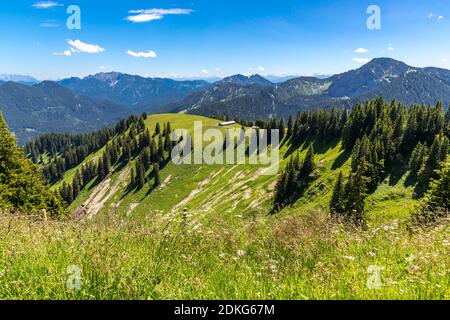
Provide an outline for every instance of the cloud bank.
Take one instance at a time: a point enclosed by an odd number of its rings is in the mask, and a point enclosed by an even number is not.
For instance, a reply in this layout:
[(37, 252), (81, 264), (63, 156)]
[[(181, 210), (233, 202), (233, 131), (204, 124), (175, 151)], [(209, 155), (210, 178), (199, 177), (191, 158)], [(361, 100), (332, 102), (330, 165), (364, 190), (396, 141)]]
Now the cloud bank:
[(156, 20), (161, 20), (167, 15), (187, 15), (193, 12), (194, 10), (177, 8), (173, 9), (157, 9), (156, 8), (152, 9), (130, 10), (128, 14), (132, 14), (126, 18), (129, 21), (136, 23), (141, 23), (148, 22)]
[(37, 2), (32, 5), (33, 8), (40, 9), (47, 9), (55, 7), (62, 6), (62, 4), (57, 3), (59, 2), (49, 1), (40, 1), (42, 2)]
[(142, 52), (136, 52), (132, 50), (128, 50), (127, 53), (130, 56), (138, 58), (148, 58), (148, 59), (152, 58), (156, 58), (157, 56), (157, 55), (154, 51)]

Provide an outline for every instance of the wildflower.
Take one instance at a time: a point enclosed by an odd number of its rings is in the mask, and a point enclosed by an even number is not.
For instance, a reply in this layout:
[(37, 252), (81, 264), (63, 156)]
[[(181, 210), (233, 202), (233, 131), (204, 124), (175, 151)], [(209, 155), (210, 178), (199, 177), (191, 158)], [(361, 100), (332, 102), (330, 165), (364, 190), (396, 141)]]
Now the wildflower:
[(238, 250), (237, 252), (237, 256), (240, 257), (244, 256), (245, 254), (246, 253), (242, 250)]
[(420, 271), (421, 270), (420, 266), (416, 265), (411, 265), (408, 270), (410, 272), (408, 273), (414, 274)]
[(355, 257), (351, 256), (344, 256), (343, 258), (351, 261), (355, 260)]

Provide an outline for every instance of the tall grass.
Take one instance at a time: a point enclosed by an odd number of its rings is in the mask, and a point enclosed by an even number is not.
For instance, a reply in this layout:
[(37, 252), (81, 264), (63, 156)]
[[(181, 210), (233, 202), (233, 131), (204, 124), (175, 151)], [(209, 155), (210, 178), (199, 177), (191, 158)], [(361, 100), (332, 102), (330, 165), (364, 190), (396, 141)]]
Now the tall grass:
[[(448, 264), (450, 245), (447, 219), (434, 228), (409, 233), (402, 223), (395, 222), (366, 230), (354, 230), (329, 221), (324, 213), (314, 211), (307, 215), (283, 215), (271, 217), (260, 215), (240, 219), (231, 225), (217, 214), (202, 224), (191, 216), (185, 221), (179, 216), (152, 215), (137, 221), (110, 215), (98, 220), (79, 224), (69, 221), (43, 221), (19, 215), (0, 214), (0, 299), (446, 299), (450, 298)], [(67, 289), (66, 282), (71, 274), (66, 271), (71, 264), (81, 268), (81, 288), (77, 290)], [(378, 266), (380, 270), (381, 289), (369, 289), (366, 284), (371, 273), (366, 272), (370, 266)]]

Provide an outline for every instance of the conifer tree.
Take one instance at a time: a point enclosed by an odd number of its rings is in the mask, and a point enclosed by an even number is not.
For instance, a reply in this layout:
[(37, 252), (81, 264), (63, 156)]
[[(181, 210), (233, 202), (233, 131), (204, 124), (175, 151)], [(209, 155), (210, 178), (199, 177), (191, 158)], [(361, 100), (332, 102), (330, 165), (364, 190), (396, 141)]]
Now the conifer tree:
[(164, 160), (164, 149), (163, 140), (161, 135), (159, 135), (158, 140), (158, 162)]
[(278, 180), (276, 185), (275, 188), (275, 196), (274, 200), (277, 212), (283, 204), (286, 198), (287, 180), (287, 175), (286, 171), (283, 171), (283, 172)]
[(155, 127), (155, 136), (160, 135), (161, 133), (161, 128), (159, 122), (158, 122)]
[(446, 163), (443, 167), (438, 173), (438, 180), (434, 181), (431, 188), (429, 192), (425, 198), (425, 200), (430, 207), (437, 209), (437, 208), (446, 209), (448, 213), (450, 210), (450, 163)]
[(145, 183), (145, 171), (143, 165), (139, 160), (136, 164), (136, 184), (138, 189), (142, 189), (144, 187)]
[(158, 187), (161, 183), (160, 174), (159, 164), (157, 163), (155, 164), (154, 165), (154, 169), (153, 167), (154, 173), (154, 188)]
[(330, 208), (332, 213), (337, 214), (342, 214), (344, 211), (344, 182), (342, 170), (339, 174), (338, 178), (334, 187), (332, 197), (330, 204)]
[(431, 187), (430, 189), (422, 201), (420, 205), (412, 215), (412, 222), (415, 224), (428, 224), (436, 222), (437, 220), (450, 214), (450, 163), (446, 163), (438, 173), (438, 178), (431, 183)]
[(284, 118), (281, 118), (278, 129), (279, 129), (280, 141), (282, 141), (286, 133), (286, 127)]
[(311, 143), (309, 147), (301, 169), (301, 177), (306, 178), (313, 173), (315, 169), (314, 154), (314, 149), (312, 144)]
[(364, 168), (360, 167), (356, 172), (351, 174), (345, 188), (345, 196), (344, 207), (345, 213), (347, 217), (356, 222), (362, 222), (364, 217), (365, 209), (365, 203), (367, 188), (367, 178), (364, 177)]
[(441, 162), (446, 162), (448, 156), (449, 150), (449, 138), (446, 136), (442, 134), (441, 143), (440, 142), (439, 160)]
[(134, 185), (135, 187), (137, 183), (136, 180), (136, 173), (135, 173), (136, 171), (134, 167), (132, 169), (131, 167), (130, 181), (130, 185), (134, 187)]
[(409, 167), (412, 174), (417, 175), (421, 170), (423, 166), (426, 159), (427, 153), (427, 149), (426, 145), (419, 142), (416, 147), (413, 151), (409, 164)]
[(26, 212), (30, 212), (34, 210), (47, 209), (53, 214), (59, 214), (62, 210), (61, 199), (46, 186), (38, 169), (31, 161), (27, 159), (21, 150), (17, 148), (15, 139), (8, 129), (5, 120), (0, 112), (0, 208), (20, 209)]
[(292, 136), (293, 132), (293, 119), (292, 115), (290, 115), (288, 121), (287, 130), (288, 128), (287, 133), (288, 137)]
[(438, 170), (441, 162), (441, 145), (443, 138), (441, 135), (437, 135), (435, 138), (433, 143), (430, 149), (429, 155), (425, 166), (427, 175), (432, 178), (436, 178), (437, 176), (436, 172), (434, 171)]

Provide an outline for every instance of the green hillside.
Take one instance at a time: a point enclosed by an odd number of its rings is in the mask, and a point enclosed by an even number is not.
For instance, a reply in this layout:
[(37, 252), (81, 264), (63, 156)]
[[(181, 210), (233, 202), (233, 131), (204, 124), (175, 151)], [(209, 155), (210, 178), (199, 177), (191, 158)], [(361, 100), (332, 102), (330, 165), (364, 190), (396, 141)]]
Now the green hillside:
[[(81, 206), (94, 209), (96, 215), (113, 213), (126, 216), (139, 217), (161, 213), (181, 214), (182, 209), (187, 208), (192, 215), (201, 216), (219, 214), (223, 217), (240, 215), (267, 214), (271, 211), (273, 203), (273, 192), (278, 176), (265, 176), (261, 174), (263, 167), (250, 165), (177, 165), (170, 163), (161, 170), (162, 185), (153, 191), (150, 182), (139, 191), (129, 191), (130, 169), (134, 165), (133, 161), (125, 166), (118, 166), (108, 179), (98, 184), (90, 183), (82, 191), (81, 196), (68, 208), (71, 213)], [(335, 141), (328, 144), (315, 143), (316, 155), (320, 177), (306, 191), (304, 196), (291, 207), (284, 209), (285, 212), (302, 211), (306, 213), (313, 208), (327, 210), (334, 183), (340, 171), (349, 171), (348, 159), (335, 169), (335, 163), (345, 157), (341, 144)], [(381, 223), (407, 215), (416, 202), (412, 198), (412, 187), (405, 187), (402, 180), (395, 185), (390, 185), (388, 179), (367, 200), (376, 202), (376, 206), (368, 206), (368, 213), (371, 220)], [(216, 128), (218, 120), (198, 116), (175, 114), (151, 115), (145, 122), (147, 128), (153, 133), (157, 123), (170, 122), (174, 128), (183, 128), (192, 131), (194, 121), (202, 121), (205, 128)], [(99, 158), (104, 150), (104, 147), (87, 158), (83, 163), (67, 172), (63, 180), (55, 184), (54, 188), (60, 187), (63, 181), (70, 181), (81, 165)], [(291, 146), (288, 140), (280, 149), (281, 171), (292, 156), (289, 150)], [(305, 154), (309, 140), (299, 146), (301, 157)], [(321, 184), (325, 185), (324, 190), (318, 190)], [(390, 208), (387, 214), (385, 208)]]
[[(140, 154), (136, 153), (128, 160), (122, 158), (112, 163), (108, 174), (102, 180), (97, 176), (84, 183), (77, 197), (67, 208), (68, 216), (52, 221), (43, 221), (32, 217), (0, 213), (0, 225), (9, 226), (0, 230), (0, 298), (97, 299), (449, 299), (448, 260), (449, 251), (448, 217), (427, 228), (411, 229), (411, 215), (419, 203), (420, 178), (412, 178), (411, 172), (397, 169), (398, 159), (365, 198), (364, 227), (330, 220), (330, 203), (340, 171), (345, 177), (353, 175), (355, 152), (345, 148), (346, 139), (324, 138), (319, 135), (302, 135), (302, 128), (290, 129), (298, 133), (286, 134), (280, 144), (280, 170), (278, 175), (266, 176), (262, 165), (176, 165), (172, 162), (162, 163), (159, 173), (161, 182), (156, 188), (152, 166), (145, 173), (145, 185), (141, 188), (131, 185), (132, 175), (139, 164)], [(123, 130), (112, 132), (108, 143), (87, 156), (77, 165), (64, 172), (62, 179), (53, 184), (54, 191), (72, 182), (77, 173), (90, 163), (100, 164), (106, 152), (125, 141), (137, 131), (136, 140), (147, 132), (155, 138), (156, 126), (170, 123), (171, 129), (182, 128), (192, 131), (194, 121), (202, 121), (205, 128), (217, 128), (218, 120), (184, 114), (162, 114), (132, 119)], [(294, 199), (274, 212), (274, 198), (282, 174), (296, 158), (304, 160), (313, 148), (315, 171)], [(74, 266), (81, 271), (80, 288), (68, 289), (68, 267)], [(63, 153), (57, 153), (47, 159), (60, 159)], [(356, 145), (363, 150), (364, 142)]]

